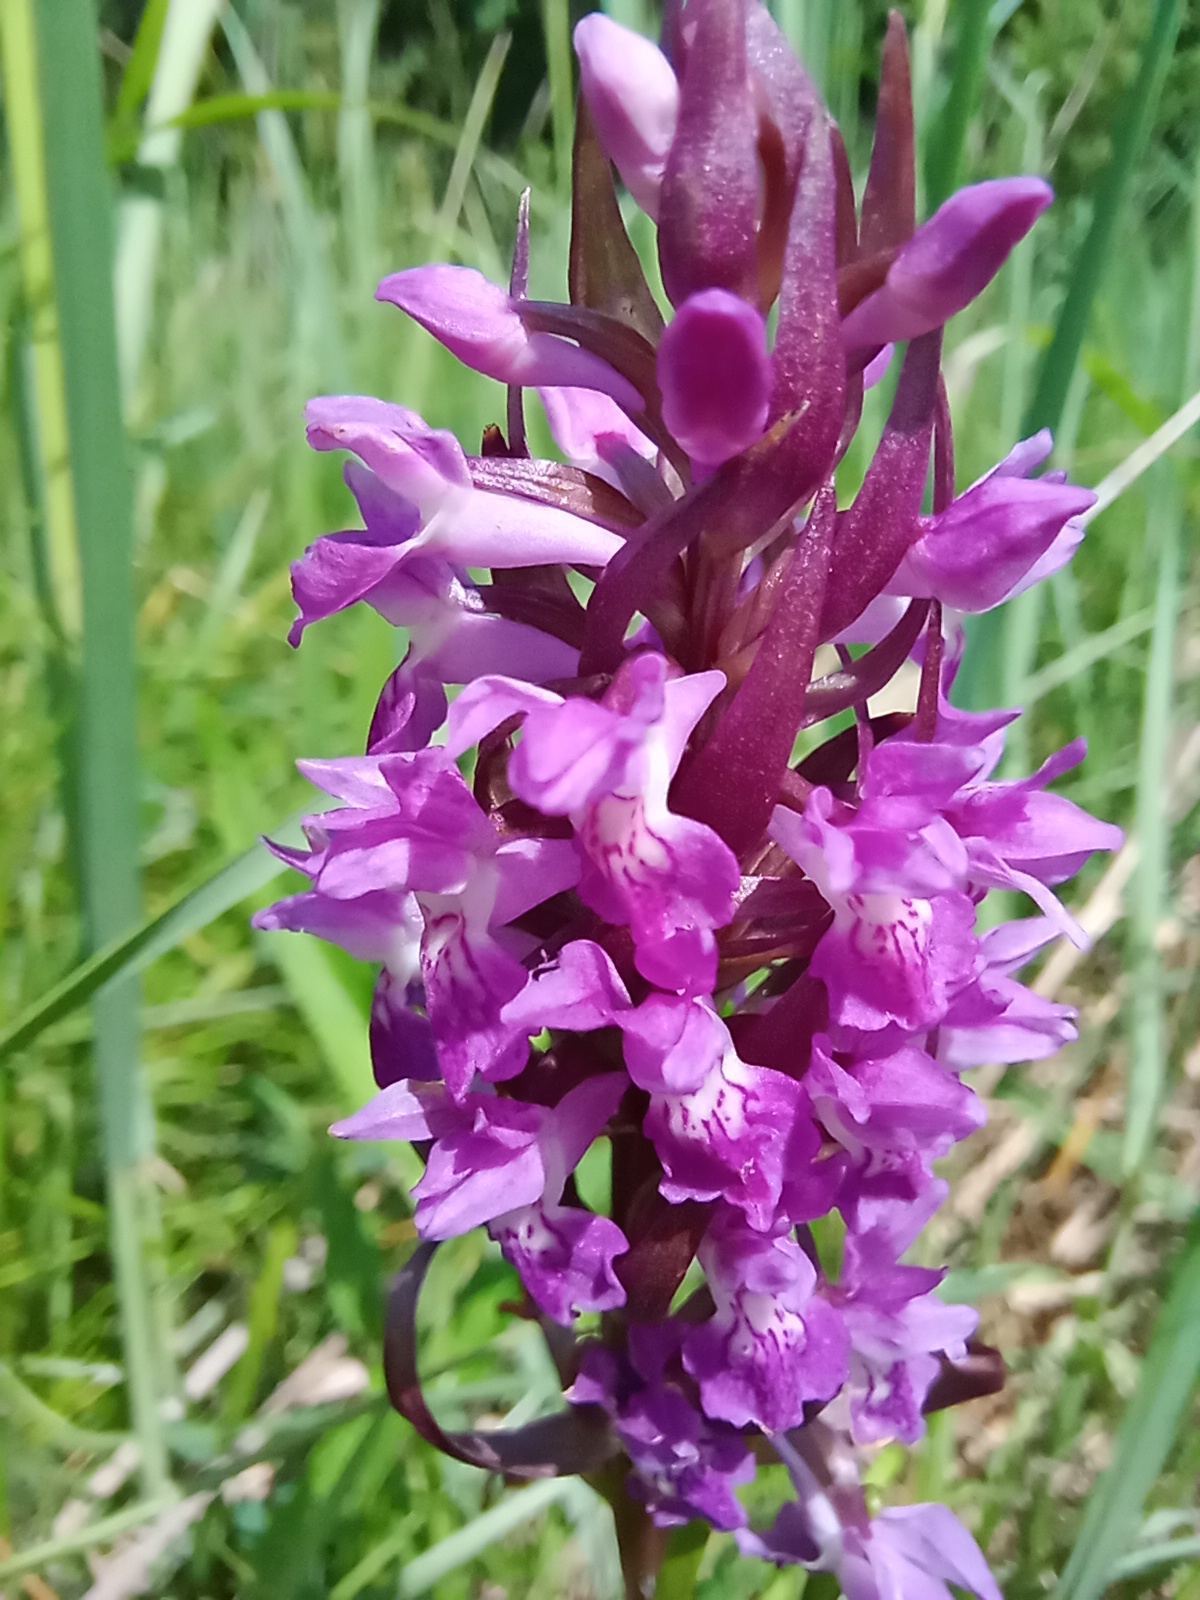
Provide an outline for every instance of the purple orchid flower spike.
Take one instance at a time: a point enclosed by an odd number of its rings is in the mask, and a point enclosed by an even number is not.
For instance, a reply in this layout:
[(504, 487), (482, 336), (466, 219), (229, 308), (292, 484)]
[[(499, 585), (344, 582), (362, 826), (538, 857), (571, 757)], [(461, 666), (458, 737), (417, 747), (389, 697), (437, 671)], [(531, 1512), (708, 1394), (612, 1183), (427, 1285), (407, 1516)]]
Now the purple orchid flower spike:
[[(379, 289), (472, 370), (507, 387), (477, 456), (403, 406), (358, 396), (315, 399), (307, 416), (312, 447), (354, 456), (345, 473), (363, 524), (318, 538), (294, 563), (295, 643), (308, 627), (361, 602), (406, 634), (406, 651), (382, 689), (362, 754), (300, 765), (332, 805), (305, 820), (305, 847), (271, 847), (306, 883), (254, 919), (263, 930), (312, 933), (379, 969), (367, 1028), (378, 1095), (333, 1130), (343, 1139), (411, 1141), (425, 1169), (412, 1194), (421, 1243), (394, 1290), (385, 1361), (393, 1402), (430, 1442), (460, 1460), (529, 1477), (586, 1470), (613, 1502), (628, 1593), (649, 1594), (666, 1529), (694, 1521), (735, 1534), (744, 1553), (832, 1575), (850, 1600), (1000, 1600), (976, 1542), (943, 1506), (867, 1508), (861, 1451), (921, 1438), (926, 1412), (995, 1389), (1000, 1357), (976, 1343), (977, 1312), (945, 1301), (922, 1234), (950, 1191), (940, 1164), (985, 1121), (968, 1070), (1044, 1059), (1075, 1037), (1075, 1014), (1019, 975), (1060, 934), (1082, 941), (1065, 885), (1121, 834), (1051, 788), (1084, 758), (1075, 739), (1024, 778), (1000, 767), (1015, 711), (963, 711), (951, 698), (968, 635), (956, 618), (998, 606), (1057, 570), (1076, 553), (1093, 496), (1045, 467), (1049, 434), (1022, 441), (983, 479), (957, 494), (941, 355), (946, 323), (984, 289), (1051, 198), (1039, 178), (1000, 179), (960, 191), (917, 227), (911, 71), (902, 21), (888, 22), (875, 141), (860, 206), (841, 134), (760, 0), (692, 0), (666, 7), (663, 50), (596, 13), (576, 27), (583, 111), (575, 144), (567, 303), (529, 300), (530, 208), (522, 202), (509, 289), (462, 265), (423, 266), (389, 276)], [(515, 1313), (543, 1327), (565, 1386), (562, 1412), (503, 1435), (443, 1431), (420, 1390), (415, 1301), (431, 1251), (471, 1230), (484, 1229), (519, 1285)], [(854, 496), (838, 467), (858, 438), (863, 389), (881, 378), (896, 345), (905, 345), (895, 397)], [(795, 1487), (768, 1530), (754, 1529), (740, 1494), (774, 1451)], [(626, 233), (612, 167), (657, 228), (665, 305)], [(523, 390), (533, 387), (562, 460), (532, 458)], [(1023, 895), (1035, 914), (999, 925), (982, 911), (992, 890)]]

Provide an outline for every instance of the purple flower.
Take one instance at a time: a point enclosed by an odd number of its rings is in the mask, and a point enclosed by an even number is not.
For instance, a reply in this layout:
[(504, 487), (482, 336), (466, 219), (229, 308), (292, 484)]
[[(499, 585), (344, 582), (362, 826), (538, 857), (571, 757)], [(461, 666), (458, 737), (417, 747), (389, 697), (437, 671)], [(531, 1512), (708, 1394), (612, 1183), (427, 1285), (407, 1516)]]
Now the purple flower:
[(953, 995), (973, 979), (978, 960), (972, 933), (976, 910), (967, 895), (954, 887), (966, 859), (958, 841), (935, 814), (915, 812), (902, 832), (903, 808), (883, 808), (879, 818), (846, 814), (844, 821), (835, 820), (833, 798), (826, 789), (812, 792), (802, 815), (778, 807), (772, 821), (772, 835), (817, 885), (834, 910), (833, 922), (814, 952), (810, 971), (826, 984), (833, 1020), (845, 1027), (865, 1034), (893, 1026), (908, 1030), (934, 1027), (942, 1019)]
[(815, 1116), (826, 1132), (856, 1159), (870, 1152), (916, 1152), (933, 1159), (946, 1155), (952, 1144), (976, 1131), (984, 1121), (983, 1109), (973, 1092), (961, 1084), (955, 1076), (916, 1045), (905, 1045), (887, 1054), (838, 1063), (829, 1051), (829, 1041), (818, 1036), (813, 1043), (812, 1059), (803, 1083)]
[[(888, 584), (888, 594), (934, 598), (959, 611), (977, 614), (991, 609), (1061, 569), (1072, 558), (1083, 537), (1083, 525), (1076, 520), (1096, 501), (1093, 493), (1059, 480), (1055, 475), (1033, 479), (1026, 476), (1031, 453), (1019, 444), (1008, 458), (938, 514), (921, 521), (921, 531)], [(1051, 437), (1045, 432), (1026, 443), (1049, 453)]]
[(392, 494), (413, 505), (420, 529), (396, 547), (396, 567), (402, 571), (419, 558), (438, 557), (458, 568), (486, 566), (502, 569), (557, 561), (602, 567), (621, 545), (617, 534), (560, 506), (474, 487), (466, 458), (452, 434), (430, 429), (415, 413), (365, 397), (332, 397), (311, 401), (308, 408), (308, 439), (315, 450), (351, 450)]
[(847, 1379), (847, 1337), (839, 1313), (817, 1294), (817, 1273), (807, 1255), (791, 1238), (756, 1233), (733, 1212), (720, 1212), (698, 1253), (715, 1305), (713, 1316), (684, 1337), (684, 1362), (699, 1384), (705, 1413), (741, 1427), (752, 1423), (771, 1433), (802, 1425), (806, 1401), (829, 1401)]
[[(552, 1233), (566, 1207), (558, 1205), (566, 1177), (603, 1129), (625, 1089), (619, 1074), (592, 1079), (568, 1092), (554, 1109), (476, 1092), (455, 1103), (440, 1085), (400, 1081), (382, 1089), (366, 1107), (334, 1125), (331, 1131), (341, 1138), (360, 1140), (433, 1140), (425, 1173), (415, 1189), (417, 1225), (422, 1237), (439, 1240), (456, 1236), (488, 1222), (497, 1226), (501, 1239), (508, 1242), (535, 1299), (544, 1288), (546, 1254), (567, 1250), (576, 1242), (587, 1257), (618, 1255), (625, 1246), (610, 1231), (601, 1246), (583, 1230), (561, 1229), (551, 1243), (520, 1238), (526, 1211), (535, 1210), (550, 1218), (547, 1233)], [(578, 1264), (579, 1287), (596, 1278), (604, 1280), (603, 1298), (614, 1304), (607, 1265), (599, 1270), (590, 1258)], [(569, 1303), (559, 1285), (551, 1285), (548, 1295), (558, 1309)]]
[(623, 1359), (610, 1350), (591, 1345), (586, 1351), (579, 1374), (567, 1396), (575, 1403), (600, 1405), (614, 1416), (619, 1434), (633, 1467), (631, 1490), (648, 1507), (657, 1525), (670, 1527), (700, 1517), (726, 1532), (744, 1526), (747, 1516), (733, 1494), (736, 1488), (754, 1478), (754, 1461), (743, 1439), (731, 1428), (707, 1419), (687, 1390), (687, 1380), (678, 1363), (679, 1331), (672, 1326), (640, 1325), (631, 1331), (628, 1357)]
[(938, 1033), (937, 1058), (955, 1071), (987, 1063), (1007, 1064), (1037, 1060), (1053, 1054), (1077, 1037), (1074, 1009), (1045, 999), (1019, 982), (1011, 974), (1060, 933), (1051, 919), (1037, 917), (995, 927), (983, 937), (980, 948), (986, 964), (974, 982), (954, 998)]
[(443, 752), (428, 751), (343, 761), (300, 763), (307, 777), (349, 805), (306, 820), (311, 851), (288, 855), (289, 863), (311, 876), (315, 893), (284, 902), (259, 917), (259, 927), (338, 928), (338, 943), (385, 961), (393, 973), (410, 978), (415, 915), (422, 919), (419, 961), (425, 1003), (445, 1078), (456, 1098), (465, 1095), (477, 1074), (494, 1081), (515, 1075), (527, 1060), (526, 1035), (501, 1021), (502, 1007), (523, 988), (527, 975), (503, 926), (578, 880), (578, 864), (566, 841), (520, 838), (502, 841)]
[(449, 750), (461, 751), (510, 716), (525, 713), (521, 740), (509, 765), (509, 780), (516, 795), (548, 816), (569, 816), (582, 859), (581, 896), (603, 918), (632, 928), (639, 970), (651, 982), (692, 992), (712, 986), (715, 967), (714, 930), (729, 920), (740, 875), (734, 856), (710, 828), (670, 812), (666, 794), (689, 734), (723, 684), (720, 673), (670, 679), (662, 656), (646, 652), (627, 661), (601, 702), (570, 699), (505, 678), (480, 678), (464, 692), (451, 711)]
[(933, 1292), (943, 1277), (942, 1272), (897, 1263), (885, 1233), (847, 1234), (841, 1279), (831, 1298), (848, 1333), (851, 1349), (850, 1374), (851, 1414), (855, 1437), (866, 1443), (894, 1437), (911, 1444), (924, 1435), (923, 1406), (930, 1387), (940, 1368), (939, 1355), (962, 1358), (966, 1341), (978, 1326), (978, 1314), (970, 1307), (942, 1303)]
[(981, 293), (1054, 197), (1048, 185), (1038, 178), (995, 179), (962, 189), (948, 199), (924, 226), (901, 248), (881, 287), (858, 305), (843, 322), (843, 337), (848, 347), (876, 348), (891, 342), (912, 340), (946, 322)]

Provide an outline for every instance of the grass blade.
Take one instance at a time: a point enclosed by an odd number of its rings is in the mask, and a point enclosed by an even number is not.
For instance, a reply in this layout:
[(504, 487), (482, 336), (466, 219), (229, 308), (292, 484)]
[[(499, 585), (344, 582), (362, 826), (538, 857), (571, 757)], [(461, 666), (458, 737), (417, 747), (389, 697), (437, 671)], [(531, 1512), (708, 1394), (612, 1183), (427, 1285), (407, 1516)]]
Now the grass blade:
[[(163, 912), (114, 939), (96, 951), (23, 1013), (0, 1037), (0, 1061), (29, 1045), (47, 1028), (66, 1017), (88, 1001), (106, 985), (137, 974), (161, 956), (272, 881), (285, 869), (260, 845), (253, 846), (179, 898)], [(272, 835), (286, 843), (292, 835), (291, 828), (274, 831)]]
[(1054, 1600), (1098, 1600), (1114, 1579), (1116, 1566), (1132, 1541), (1146, 1497), (1163, 1468), (1200, 1375), (1200, 1341), (1195, 1334), (1200, 1322), (1200, 1215), (1196, 1213), (1141, 1371), (1141, 1378), (1118, 1434), (1112, 1465), (1092, 1495), (1071, 1555), (1054, 1594)]
[(1138, 74), (1128, 93), (1115, 136), (1111, 158), (1099, 188), (1092, 220), (1072, 267), (1067, 294), (1059, 314), (1054, 335), (1043, 360), (1036, 388), (1027, 413), (1023, 432), (1028, 435), (1043, 427), (1057, 429), (1079, 357), (1094, 301), (1112, 249), (1129, 182), (1146, 143), (1180, 25), (1182, 9), (1181, 0), (1158, 0), (1142, 48)]
[[(95, 10), (89, 0), (18, 0), (9, 10), (22, 13), (29, 60), (9, 63), (9, 79), (24, 68), (28, 96), (19, 113), (39, 116), (42, 138), (41, 182), (62, 383), (58, 394), (38, 397), (55, 409), (39, 415), (39, 430), (62, 435), (73, 526), (56, 537), (77, 537), (82, 584), (82, 647), (74, 783), (78, 798), (76, 846), (87, 944), (94, 950), (125, 934), (140, 918), (139, 813), (132, 577), (132, 494), (126, 441), (122, 430), (112, 279), (113, 240)], [(169, 1477), (160, 1403), (169, 1380), (163, 1309), (153, 1257), (159, 1229), (156, 1191), (148, 1173), (155, 1146), (152, 1106), (139, 1059), (139, 995), (129, 976), (96, 997), (93, 1058), (103, 1135), (111, 1243), (133, 1420), (147, 1492), (160, 1492)], [(21, 200), (27, 230), (39, 210), (31, 168)]]
[(1182, 580), (1182, 507), (1174, 474), (1160, 467), (1159, 492), (1150, 498), (1148, 525), (1158, 533), (1158, 567), (1149, 658), (1146, 666), (1135, 809), (1135, 829), (1142, 855), (1133, 883), (1129, 936), (1129, 1018), (1130, 1050), (1122, 1170), (1127, 1183), (1136, 1180), (1154, 1136), (1165, 1078), (1169, 1044), (1165, 1012), (1164, 973), (1157, 943), (1161, 923), (1168, 914), (1170, 830), (1164, 812), (1172, 718), (1176, 636)]
[(533, 1483), (529, 1487), (510, 1493), (500, 1502), (418, 1556), (403, 1568), (398, 1594), (404, 1600), (429, 1592), (451, 1574), (473, 1560), (492, 1544), (508, 1536), (524, 1523), (570, 1497), (577, 1488), (573, 1479), (556, 1478)]
[(574, 104), (572, 73), (571, 21), (568, 0), (542, 0), (542, 19), (549, 85), (556, 182), (560, 191), (565, 191), (570, 179), (573, 142)]
[(961, 0), (955, 8), (958, 19), (953, 68), (947, 97), (939, 115), (929, 128), (926, 150), (925, 171), (928, 211), (936, 209), (958, 185), (968, 130), (979, 101), (993, 31), (989, 16), (990, 0)]
[[(173, 121), (192, 103), (222, 0), (162, 0), (156, 7), (147, 10), (124, 81), (115, 119), (118, 138), (130, 126), (145, 92), (145, 130), (135, 144), (138, 165), (160, 176), (177, 164), (183, 134)], [(152, 326), (155, 282), (161, 247), (164, 214), (163, 197), (144, 184), (138, 192), (125, 195), (119, 207), (115, 283), (122, 390), (127, 400), (134, 395)], [(158, 12), (158, 37), (146, 24)]]

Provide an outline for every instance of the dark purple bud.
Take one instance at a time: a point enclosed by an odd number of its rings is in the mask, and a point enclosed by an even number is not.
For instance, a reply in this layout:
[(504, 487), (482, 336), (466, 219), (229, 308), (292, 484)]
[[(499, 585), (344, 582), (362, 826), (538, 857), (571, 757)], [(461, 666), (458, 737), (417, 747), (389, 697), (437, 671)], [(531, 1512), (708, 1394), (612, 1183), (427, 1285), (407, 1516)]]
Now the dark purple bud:
[(757, 117), (747, 58), (745, 0), (691, 0), (687, 20), (695, 13), (695, 30), (690, 43), (682, 85), (678, 128), (667, 162), (659, 208), (659, 251), (665, 289), (675, 305), (702, 289), (720, 287), (754, 302), (757, 288), (756, 235), (759, 183), (757, 151)]
[(658, 369), (665, 424), (696, 464), (713, 468), (745, 449), (760, 437), (766, 422), (772, 382), (772, 363), (766, 347), (766, 328), (761, 314), (744, 300), (721, 289), (707, 289), (685, 300), (664, 334), (659, 350)]

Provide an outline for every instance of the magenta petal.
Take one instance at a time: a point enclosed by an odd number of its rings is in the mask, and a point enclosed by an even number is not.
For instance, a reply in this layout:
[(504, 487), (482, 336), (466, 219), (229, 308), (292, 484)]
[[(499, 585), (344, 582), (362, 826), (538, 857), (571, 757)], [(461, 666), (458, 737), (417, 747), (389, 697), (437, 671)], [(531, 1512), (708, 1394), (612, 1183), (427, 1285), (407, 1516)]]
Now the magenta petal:
[(1072, 521), (1094, 504), (1093, 492), (1073, 486), (992, 474), (953, 502), (947, 510), (927, 521), (888, 587), (891, 593), (933, 597), (963, 612), (980, 613), (990, 609), (1066, 564), (1082, 539), (1082, 528)]
[(620, 1019), (626, 1063), (634, 1083), (651, 1093), (686, 1094), (699, 1088), (709, 1074), (717, 1070), (730, 1045), (728, 1030), (716, 1013), (700, 1001), (665, 995), (652, 995), (635, 1010)]
[(310, 545), (301, 559), (292, 565), (292, 592), (300, 615), (288, 635), (289, 643), (296, 647), (307, 627), (367, 598), (391, 575), (397, 564), (397, 553), (393, 548), (376, 544), (363, 534), (346, 532), (327, 535)]
[[(933, 1504), (888, 1508), (871, 1526), (918, 1574), (957, 1585), (979, 1600), (1002, 1600), (1001, 1592), (990, 1572), (975, 1540), (947, 1507)], [(922, 1592), (911, 1585), (904, 1592), (918, 1598)], [(926, 1592), (932, 1596), (937, 1592), (925, 1584)]]
[(861, 302), (843, 322), (843, 336), (848, 347), (871, 347), (913, 339), (940, 326), (980, 294), (1054, 197), (1049, 185), (1036, 177), (991, 180), (965, 188), (950, 197), (900, 251), (881, 288)]
[(664, 168), (678, 120), (679, 91), (675, 73), (666, 57), (651, 41), (595, 11), (579, 21), (574, 32), (574, 47), (579, 62), (581, 88), (601, 143), (637, 203), (650, 217), (657, 217)]
[(562, 697), (552, 691), (533, 686), (518, 679), (495, 674), (479, 678), (467, 686), (451, 708), (445, 750), (456, 759), (505, 721), (540, 707), (562, 705)]
[(339, 1138), (377, 1141), (397, 1139), (408, 1141), (441, 1138), (461, 1126), (467, 1113), (452, 1105), (442, 1085), (400, 1079), (381, 1090), (365, 1107), (332, 1125), (331, 1132)]
[(577, 1208), (534, 1205), (506, 1213), (491, 1224), (490, 1231), (517, 1272), (527, 1292), (542, 1313), (560, 1324), (569, 1325), (580, 1312), (601, 1312), (624, 1305), (626, 1292), (614, 1272), (613, 1261), (630, 1247), (620, 1228), (608, 1218)]
[(581, 940), (565, 945), (554, 962), (534, 972), (522, 990), (504, 1006), (503, 1021), (532, 1034), (546, 1027), (585, 1032), (607, 1025), (630, 1007), (629, 996), (609, 957), (597, 944)]
[(813, 1294), (817, 1277), (810, 1261), (793, 1239), (764, 1237), (731, 1220), (721, 1222), (701, 1248), (701, 1257), (716, 1306), (714, 1316), (686, 1336), (683, 1355), (689, 1372), (699, 1381), (704, 1412), (738, 1426), (756, 1425), (768, 1432), (784, 1432), (803, 1423), (805, 1402), (832, 1398), (846, 1378), (847, 1340), (836, 1313)]
[(422, 951), (422, 968), (428, 1013), (433, 1027), (441, 1066), (447, 1084), (456, 1099), (461, 1099), (478, 1077), (498, 1082), (518, 1074), (528, 1057), (527, 1034), (502, 1020), (503, 1007), (525, 986), (526, 970), (496, 942), (487, 930), (471, 926), (456, 905), (447, 905), (444, 909), (426, 911), (426, 935)]
[(528, 332), (507, 291), (471, 268), (440, 264), (407, 269), (382, 280), (376, 298), (398, 306), (437, 338), (465, 365), (500, 382), (517, 386), (560, 385), (601, 390), (630, 411), (640, 411), (644, 402), (632, 385), (600, 357), (554, 335)]
[(662, 336), (658, 354), (658, 372), (665, 420), (671, 432), (693, 460), (711, 468), (741, 452), (762, 435), (772, 383), (771, 360), (767, 352), (764, 320), (756, 308), (724, 289), (708, 289), (693, 295), (683, 302)]
[(425, 1174), (412, 1191), (417, 1202), (415, 1218), (419, 1232), (426, 1239), (445, 1239), (465, 1233), (517, 1207), (534, 1204), (543, 1194), (546, 1178), (538, 1137), (545, 1109), (475, 1095), (459, 1127), (438, 1138), (429, 1156)]

